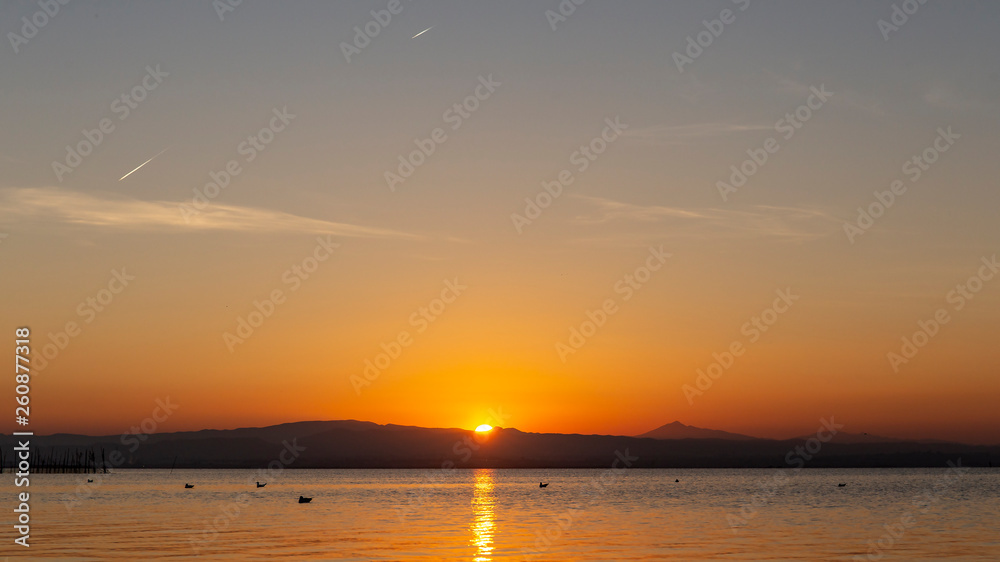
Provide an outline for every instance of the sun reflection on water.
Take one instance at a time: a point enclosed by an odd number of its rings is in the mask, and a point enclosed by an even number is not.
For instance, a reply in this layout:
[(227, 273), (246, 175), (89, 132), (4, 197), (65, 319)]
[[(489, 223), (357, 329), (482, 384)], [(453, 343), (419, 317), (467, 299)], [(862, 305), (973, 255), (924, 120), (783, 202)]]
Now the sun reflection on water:
[(478, 469), (475, 473), (475, 487), (472, 502), (474, 520), (471, 527), (473, 534), (473, 543), (477, 549), (475, 561), (480, 562), (491, 562), (495, 532), (494, 513), (495, 496), (494, 492), (493, 471), (489, 469)]

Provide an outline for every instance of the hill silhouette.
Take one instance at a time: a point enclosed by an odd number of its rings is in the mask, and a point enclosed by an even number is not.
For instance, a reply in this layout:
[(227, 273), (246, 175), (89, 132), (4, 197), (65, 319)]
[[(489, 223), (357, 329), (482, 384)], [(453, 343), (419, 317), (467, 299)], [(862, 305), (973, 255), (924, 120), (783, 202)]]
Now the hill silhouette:
[[(176, 458), (176, 468), (260, 468), (279, 459), (283, 451), (295, 450), (294, 460), (286, 465), (295, 468), (439, 468), (446, 467), (603, 468), (628, 465), (633, 468), (700, 467), (738, 468), (743, 467), (789, 467), (789, 455), (805, 444), (807, 438), (772, 440), (686, 426), (675, 422), (637, 437), (601, 435), (530, 433), (511, 428), (496, 428), (485, 437), (468, 430), (455, 428), (426, 428), (348, 420), (287, 423), (268, 427), (164, 433), (145, 436), (91, 436), (64, 434), (32, 437), (32, 447), (45, 454), (83, 448), (104, 449), (108, 459), (117, 450), (121, 460), (111, 468), (170, 468)], [(964, 466), (982, 466), (1000, 462), (1000, 447), (917, 441), (839, 442), (835, 438), (804, 462), (805, 467), (942, 467), (960, 457)], [(13, 436), (0, 436), (3, 446), (13, 445)]]
[(686, 425), (679, 421), (675, 421), (638, 436), (642, 438), (669, 439), (715, 439), (748, 440), (759, 439), (755, 437), (718, 430), (700, 428)]

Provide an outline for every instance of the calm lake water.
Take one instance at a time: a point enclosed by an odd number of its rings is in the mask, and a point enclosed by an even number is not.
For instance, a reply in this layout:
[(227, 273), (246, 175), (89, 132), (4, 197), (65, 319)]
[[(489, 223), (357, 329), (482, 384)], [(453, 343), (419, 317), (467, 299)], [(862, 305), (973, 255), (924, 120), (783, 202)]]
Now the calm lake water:
[[(251, 559), (302, 558), (349, 560), (695, 560), (699, 559), (896, 560), (1000, 560), (1000, 469), (968, 469), (959, 473), (948, 469), (686, 470), (489, 470), (457, 469), (449, 470), (285, 470), (257, 490), (253, 470), (122, 470), (110, 475), (33, 475), (30, 550), (12, 544), (14, 486), (12, 475), (3, 474), (4, 555), (75, 559), (190, 557)], [(297, 504), (299, 495), (314, 497), (312, 504)], [(540, 480), (551, 484), (540, 490)]]

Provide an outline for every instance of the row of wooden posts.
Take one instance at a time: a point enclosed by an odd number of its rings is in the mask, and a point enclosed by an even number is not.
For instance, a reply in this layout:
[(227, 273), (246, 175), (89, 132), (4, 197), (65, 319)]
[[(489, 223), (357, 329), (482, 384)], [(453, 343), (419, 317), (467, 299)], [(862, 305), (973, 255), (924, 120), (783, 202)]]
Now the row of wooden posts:
[[(93, 449), (60, 449), (52, 448), (47, 451), (32, 451), (30, 469), (32, 473), (93, 473), (102, 472), (107, 473), (107, 464), (105, 460), (105, 449), (101, 447), (98, 461), (98, 452)], [(11, 473), (16, 465), (17, 458), (10, 459), (6, 458), (2, 449), (0, 449), (0, 474), (6, 467)]]

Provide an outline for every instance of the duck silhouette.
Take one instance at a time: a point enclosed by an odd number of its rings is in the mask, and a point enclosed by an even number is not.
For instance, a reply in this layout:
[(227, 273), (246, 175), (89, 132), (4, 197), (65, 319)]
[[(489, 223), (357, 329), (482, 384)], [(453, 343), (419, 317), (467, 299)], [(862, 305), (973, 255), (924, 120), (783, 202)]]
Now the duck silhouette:
[(264, 483), (256, 482), (256, 487), (258, 488), (262, 488), (266, 486), (266, 483)]
[(298, 498), (298, 503), (302, 504), (303, 503), (309, 503), (314, 498), (307, 498), (303, 496), (300, 495), (299, 500)]
[(539, 485), (540, 488), (544, 488), (548, 486), (549, 485), (548, 483), (544, 483), (540, 482)]
[(194, 487), (194, 485), (186, 483), (185, 486), (184, 484), (185, 489), (190, 489)]

